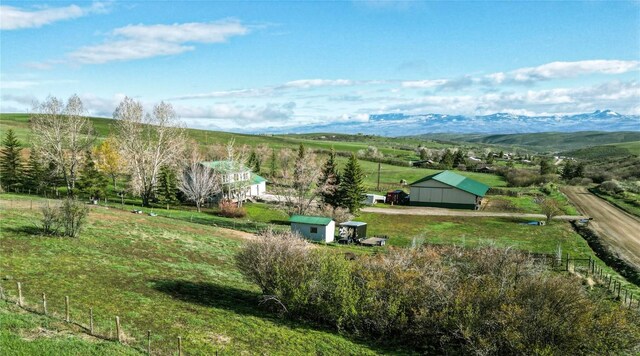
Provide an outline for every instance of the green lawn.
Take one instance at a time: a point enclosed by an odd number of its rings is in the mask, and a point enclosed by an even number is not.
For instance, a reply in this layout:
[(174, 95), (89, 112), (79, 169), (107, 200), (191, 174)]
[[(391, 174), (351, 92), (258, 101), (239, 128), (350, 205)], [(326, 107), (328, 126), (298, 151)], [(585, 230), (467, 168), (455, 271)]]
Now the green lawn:
[(152, 330), (152, 344), (165, 355), (174, 350), (178, 335), (183, 337), (185, 351), (189, 354), (213, 354), (216, 350), (229, 354), (249, 353), (286, 354), (373, 354), (390, 351), (342, 336), (314, 325), (280, 318), (259, 307), (260, 290), (243, 279), (233, 263), (233, 256), (244, 241), (242, 233), (179, 220), (133, 214), (103, 207), (92, 209), (87, 228), (78, 239), (37, 236), (33, 223), (37, 216), (37, 209), (30, 210), (30, 201), (23, 199), (9, 204), (6, 199), (14, 196), (2, 195), (0, 199), (0, 275), (5, 279), (0, 282), (8, 295), (15, 297), (15, 281), (21, 281), (26, 302), (38, 308), (41, 292), (46, 291), (50, 311), (62, 315), (65, 295), (71, 299), (71, 319), (88, 325), (88, 309), (93, 306), (97, 332), (114, 336), (113, 316), (120, 316), (124, 331), (131, 345), (144, 348), (146, 330)]

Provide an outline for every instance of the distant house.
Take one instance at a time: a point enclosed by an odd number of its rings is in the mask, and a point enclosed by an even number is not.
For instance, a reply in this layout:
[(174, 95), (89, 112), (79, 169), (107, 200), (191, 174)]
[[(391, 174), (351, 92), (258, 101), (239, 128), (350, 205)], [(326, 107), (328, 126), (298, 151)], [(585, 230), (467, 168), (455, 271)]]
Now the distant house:
[(291, 231), (299, 234), (304, 237), (314, 241), (330, 243), (334, 241), (335, 227), (335, 223), (331, 218), (314, 216), (293, 215), (289, 220), (291, 224)]
[(218, 199), (230, 199), (234, 200), (238, 198), (244, 200), (248, 198), (261, 196), (266, 193), (266, 179), (254, 173), (246, 166), (230, 161), (208, 161), (199, 163), (204, 166), (214, 170), (221, 175), (222, 191)]
[(488, 186), (479, 182), (450, 171), (443, 171), (436, 174), (430, 175), (410, 184), (410, 205), (452, 208), (467, 209), (479, 209), (482, 200), (489, 188)]

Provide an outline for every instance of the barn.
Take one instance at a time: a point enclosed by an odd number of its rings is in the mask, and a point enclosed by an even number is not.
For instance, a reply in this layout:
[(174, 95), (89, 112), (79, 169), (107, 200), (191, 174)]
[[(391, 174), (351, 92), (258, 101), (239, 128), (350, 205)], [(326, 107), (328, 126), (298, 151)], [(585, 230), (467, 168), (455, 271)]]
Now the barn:
[(410, 205), (465, 209), (479, 209), (482, 200), (489, 188), (488, 186), (479, 182), (450, 171), (443, 171), (436, 174), (430, 175), (410, 184)]
[(335, 223), (331, 218), (314, 216), (293, 215), (289, 220), (291, 224), (291, 231), (299, 234), (304, 237), (314, 241), (330, 243), (334, 241), (335, 227)]

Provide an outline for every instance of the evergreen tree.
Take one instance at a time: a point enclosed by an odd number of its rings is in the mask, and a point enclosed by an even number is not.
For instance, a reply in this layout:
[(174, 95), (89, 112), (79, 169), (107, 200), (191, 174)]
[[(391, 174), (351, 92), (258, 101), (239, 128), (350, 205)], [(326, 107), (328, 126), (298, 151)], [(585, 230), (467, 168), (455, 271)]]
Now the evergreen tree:
[(442, 165), (447, 169), (451, 169), (453, 165), (454, 161), (454, 157), (451, 151), (447, 148), (445, 151), (445, 152), (440, 161), (441, 165)]
[(555, 166), (547, 159), (542, 158), (540, 162), (540, 173), (541, 175), (545, 175), (555, 173)]
[(31, 150), (28, 162), (27, 163), (25, 173), (25, 183), (24, 181), (25, 188), (29, 189), (38, 193), (45, 189), (47, 185), (46, 177), (47, 171), (42, 164), (40, 156), (36, 150)]
[(561, 177), (565, 180), (569, 180), (573, 178), (575, 175), (575, 168), (576, 168), (571, 160), (567, 160), (562, 169)]
[(272, 152), (270, 160), (270, 177), (272, 178), (276, 177), (277, 173), (277, 158), (275, 148), (272, 148)]
[(582, 162), (581, 162), (577, 164), (574, 171), (574, 177), (583, 177), (584, 175), (585, 168), (585, 164)]
[(22, 176), (22, 165), (20, 153), (22, 149), (21, 145), (12, 129), (9, 129), (6, 134), (2, 142), (3, 149), (0, 152), (0, 185), (7, 191), (13, 191), (21, 186)]
[(458, 165), (466, 163), (465, 162), (465, 155), (460, 149), (455, 152), (453, 159), (453, 167), (457, 167)]
[(322, 201), (335, 209), (341, 205), (341, 193), (339, 188), (340, 184), (340, 178), (337, 167), (335, 150), (332, 148), (328, 159), (323, 167), (318, 183), (318, 186), (323, 188), (320, 193)]
[(260, 174), (261, 168), (261, 163), (255, 151), (256, 150), (252, 150), (247, 162), (247, 164), (252, 171), (257, 174)]
[(303, 177), (300, 176), (303, 174), (303, 169), (301, 169), (305, 166), (299, 162), (303, 162), (306, 158), (306, 152), (305, 148), (303, 144), (300, 144), (298, 151), (298, 157), (296, 158), (296, 162), (294, 165), (293, 179), (294, 181), (294, 187), (296, 190), (300, 187), (296, 186), (300, 184), (296, 183), (299, 182), (303, 181)]
[(97, 168), (93, 158), (92, 152), (90, 150), (85, 153), (85, 160), (84, 165), (80, 173), (80, 177), (78, 184), (79, 190), (88, 195), (93, 199), (100, 199), (106, 197), (107, 188), (109, 183), (108, 178), (101, 172)]
[(173, 170), (166, 166), (162, 166), (159, 174), (158, 183), (156, 189), (156, 194), (161, 204), (166, 204), (167, 211), (169, 209), (171, 204), (174, 204), (178, 202), (177, 195), (178, 190), (177, 185), (177, 181), (175, 173)]
[(349, 159), (341, 177), (340, 188), (342, 203), (345, 208), (348, 208), (351, 213), (357, 213), (362, 205), (362, 196), (365, 192), (363, 181), (364, 175), (355, 154), (352, 154)]

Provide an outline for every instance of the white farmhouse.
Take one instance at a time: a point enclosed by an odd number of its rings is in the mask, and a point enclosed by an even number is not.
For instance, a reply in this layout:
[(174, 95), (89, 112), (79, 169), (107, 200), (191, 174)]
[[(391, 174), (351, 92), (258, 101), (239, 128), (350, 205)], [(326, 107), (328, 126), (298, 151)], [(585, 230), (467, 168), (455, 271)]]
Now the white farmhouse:
[(246, 166), (230, 161), (206, 161), (199, 164), (214, 170), (221, 176), (222, 189), (222, 193), (219, 199), (237, 199), (238, 197), (243, 200), (253, 197), (258, 197), (266, 193), (266, 179), (254, 173)]

